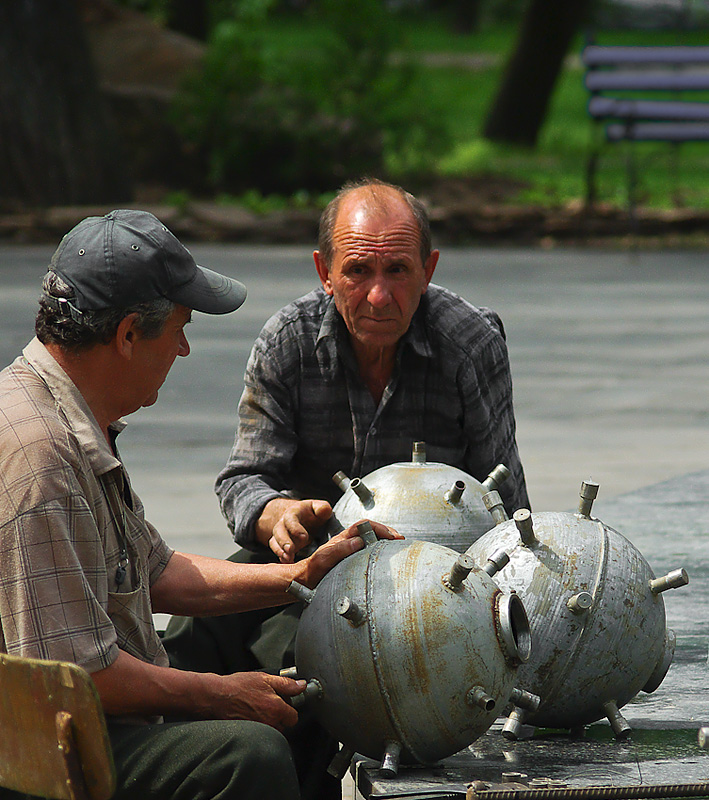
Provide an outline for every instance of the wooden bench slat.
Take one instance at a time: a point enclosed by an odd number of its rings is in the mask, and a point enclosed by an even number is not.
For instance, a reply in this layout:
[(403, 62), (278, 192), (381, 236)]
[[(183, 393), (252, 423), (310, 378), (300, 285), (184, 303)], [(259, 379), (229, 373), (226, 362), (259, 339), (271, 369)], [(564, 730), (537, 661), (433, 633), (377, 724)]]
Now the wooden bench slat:
[(593, 67), (638, 64), (696, 65), (703, 64), (709, 64), (709, 46), (696, 45), (656, 46), (589, 45), (583, 49), (582, 60), (587, 67)]
[(596, 96), (589, 99), (588, 110), (591, 116), (595, 118), (611, 118), (637, 120), (668, 120), (705, 121), (709, 122), (709, 102), (659, 101)]
[(588, 72), (585, 77), (586, 88), (591, 92), (608, 91), (709, 91), (709, 70), (703, 71), (669, 71), (665, 72), (646, 70), (618, 71), (601, 70)]
[(709, 141), (709, 124), (686, 122), (640, 122), (627, 125), (620, 123), (614, 123), (606, 126), (606, 138), (612, 142), (625, 140), (638, 141), (657, 141), (676, 142)]

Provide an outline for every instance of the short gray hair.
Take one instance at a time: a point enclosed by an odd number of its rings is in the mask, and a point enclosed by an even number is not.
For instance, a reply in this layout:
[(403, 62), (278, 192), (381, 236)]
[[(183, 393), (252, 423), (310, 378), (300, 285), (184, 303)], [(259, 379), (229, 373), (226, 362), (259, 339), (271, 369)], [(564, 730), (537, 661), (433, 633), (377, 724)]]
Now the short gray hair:
[(35, 322), (35, 333), (43, 344), (56, 344), (68, 350), (77, 351), (89, 348), (97, 344), (106, 344), (111, 341), (122, 319), (131, 314), (137, 314), (136, 325), (147, 339), (158, 338), (162, 333), (166, 322), (173, 315), (176, 305), (171, 301), (162, 297), (123, 309), (115, 308), (69, 313), (69, 303), (76, 297), (72, 287), (56, 273), (49, 269), (43, 280), (43, 293), (39, 300), (39, 309)]
[(318, 249), (321, 257), (328, 269), (331, 265), (334, 252), (333, 235), (333, 230), (342, 199), (353, 190), (369, 187), (384, 187), (395, 191), (409, 207), (419, 230), (420, 240), (420, 251), (422, 264), (425, 264), (432, 250), (432, 241), (429, 216), (424, 204), (416, 197), (398, 185), (385, 182), (375, 178), (364, 178), (359, 180), (346, 182), (322, 212), (319, 223)]

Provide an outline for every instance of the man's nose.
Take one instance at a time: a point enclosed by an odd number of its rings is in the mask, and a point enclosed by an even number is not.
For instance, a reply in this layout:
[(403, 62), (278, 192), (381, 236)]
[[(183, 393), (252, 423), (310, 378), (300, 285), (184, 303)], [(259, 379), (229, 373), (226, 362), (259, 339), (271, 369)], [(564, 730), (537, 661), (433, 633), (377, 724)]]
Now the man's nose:
[(183, 331), (181, 335), (178, 351), (178, 356), (185, 357), (190, 354), (190, 346), (186, 336)]
[(385, 278), (377, 278), (371, 283), (367, 296), (368, 302), (374, 307), (378, 307), (379, 308), (387, 306), (391, 301), (391, 293)]

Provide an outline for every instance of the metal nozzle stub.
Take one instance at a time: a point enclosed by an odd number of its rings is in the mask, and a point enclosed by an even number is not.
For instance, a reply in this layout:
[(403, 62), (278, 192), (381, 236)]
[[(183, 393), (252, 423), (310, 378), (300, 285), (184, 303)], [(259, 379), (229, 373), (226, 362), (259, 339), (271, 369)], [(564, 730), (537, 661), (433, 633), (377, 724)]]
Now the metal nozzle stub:
[(309, 604), (312, 600), (315, 594), (315, 591), (301, 584), (296, 581), (292, 581), (287, 590), (287, 591), (299, 600)]
[(348, 476), (342, 471), (337, 471), (332, 477), (333, 481), (344, 494), (350, 487), (351, 482)]
[(400, 756), (402, 747), (398, 741), (390, 741), (386, 743), (384, 754), (382, 760), (380, 769), (384, 776), (391, 778), (395, 777), (398, 773)]
[(450, 574), (443, 576), (443, 583), (450, 589), (455, 592), (460, 591), (463, 586), (463, 582), (475, 566), (475, 560), (469, 555), (464, 553), (459, 555), (452, 568)]
[(370, 522), (366, 520), (357, 525), (358, 534), (363, 540), (367, 546), (375, 544), (378, 540)]
[(420, 441), (413, 443), (412, 454), (412, 463), (426, 463), (426, 447), (425, 442)]
[(582, 591), (568, 598), (566, 605), (571, 612), (575, 614), (581, 614), (589, 610), (593, 604), (593, 597), (588, 591)]
[(536, 541), (536, 537), (534, 533), (532, 515), (530, 510), (525, 508), (521, 508), (513, 513), (513, 518), (521, 539), (525, 546), (529, 546)]
[(509, 477), (511, 473), (509, 469), (503, 464), (498, 464), (481, 484), (488, 491), (497, 490), (501, 484), (505, 482)]
[(651, 592), (656, 595), (673, 588), (677, 588), (689, 584), (689, 577), (687, 573), (683, 568), (679, 568), (668, 573), (664, 576), (654, 579), (649, 582)]
[(500, 495), (495, 489), (481, 496), (483, 503), (492, 517), (496, 526), (509, 519)]
[(599, 484), (589, 479), (582, 482), (580, 490), (580, 499), (578, 509), (578, 516), (585, 518), (590, 518), (593, 503), (598, 494), (599, 488)]

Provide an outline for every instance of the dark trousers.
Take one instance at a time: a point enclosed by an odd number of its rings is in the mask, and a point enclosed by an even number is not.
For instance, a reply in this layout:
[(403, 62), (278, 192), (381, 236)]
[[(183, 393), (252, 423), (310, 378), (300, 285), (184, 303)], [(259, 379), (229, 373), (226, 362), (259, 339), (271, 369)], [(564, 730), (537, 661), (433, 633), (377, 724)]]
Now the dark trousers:
[[(245, 721), (214, 721), (210, 720), (150, 725), (124, 725), (113, 723), (108, 725), (117, 776), (117, 789), (112, 800), (266, 800), (296, 800), (300, 797), (297, 778), (289, 745), (284, 737), (275, 729), (260, 723)], [(0, 789), (1, 800), (24, 800), (27, 795)]]
[[(226, 674), (239, 671), (262, 670), (276, 674), (282, 669), (294, 665), (294, 645), (301, 609), (300, 603), (283, 607), (208, 618), (172, 617), (162, 638), (173, 667), (194, 671)], [(303, 800), (339, 800), (341, 796), (341, 782), (327, 773), (327, 768), (339, 745), (318, 723), (311, 710), (307, 708), (300, 710), (298, 724), (285, 734), (292, 750)], [(267, 553), (254, 553), (243, 550), (231, 556), (229, 560), (244, 563), (267, 563), (273, 559)]]

